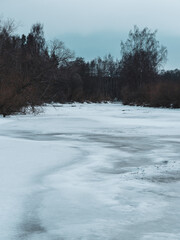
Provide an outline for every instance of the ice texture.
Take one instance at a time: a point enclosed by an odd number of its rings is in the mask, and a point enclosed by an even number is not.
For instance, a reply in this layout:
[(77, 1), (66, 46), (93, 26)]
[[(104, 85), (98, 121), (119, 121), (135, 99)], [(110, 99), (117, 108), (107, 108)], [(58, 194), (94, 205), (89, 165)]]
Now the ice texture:
[(36, 116), (30, 115), (23, 116), (19, 115), (6, 118), (0, 118), (0, 240), (147, 240), (180, 240), (180, 110), (172, 109), (160, 109), (125, 106), (119, 103), (113, 104), (58, 104), (44, 107), (44, 112)]

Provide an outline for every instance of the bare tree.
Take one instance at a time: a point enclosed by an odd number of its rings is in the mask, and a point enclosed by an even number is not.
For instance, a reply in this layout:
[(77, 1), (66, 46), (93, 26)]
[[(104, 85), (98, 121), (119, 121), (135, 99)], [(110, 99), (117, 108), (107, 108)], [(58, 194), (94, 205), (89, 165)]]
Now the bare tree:
[(74, 51), (73, 53), (70, 49), (66, 48), (63, 42), (58, 40), (59, 39), (57, 39), (53, 40), (50, 44), (50, 52), (51, 56), (56, 56), (56, 57), (58, 61), (58, 65), (60, 66), (64, 66), (68, 65), (69, 61), (73, 59), (74, 57)]

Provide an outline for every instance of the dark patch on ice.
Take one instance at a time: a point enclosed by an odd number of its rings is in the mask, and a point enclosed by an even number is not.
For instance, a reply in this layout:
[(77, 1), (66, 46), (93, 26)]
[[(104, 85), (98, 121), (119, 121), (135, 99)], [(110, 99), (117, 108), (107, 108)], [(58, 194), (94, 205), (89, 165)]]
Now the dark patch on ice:
[(46, 232), (46, 230), (41, 224), (40, 220), (38, 219), (29, 219), (29, 220), (28, 222), (25, 218), (24, 221), (21, 226), (20, 231), (19, 238), (22, 239), (29, 239), (30, 236), (33, 235), (41, 234)]
[(146, 190), (143, 190), (143, 193), (151, 193), (155, 195), (161, 196), (165, 198), (170, 198), (175, 199), (179, 198), (179, 197), (175, 195), (171, 195), (167, 193), (169, 192), (163, 192), (155, 191), (148, 189), (149, 190), (144, 191)]
[(112, 148), (118, 149), (126, 152), (135, 153), (149, 151), (153, 149), (155, 149), (162, 146), (163, 145), (158, 142), (158, 147), (157, 144), (157, 139), (152, 137), (151, 136), (151, 140), (149, 137), (145, 137), (139, 136), (141, 137), (133, 136), (126, 136), (122, 135), (118, 136), (114, 136), (110, 134), (90, 134), (85, 136), (91, 141), (107, 144), (107, 147)]
[(46, 233), (46, 229), (43, 225), (40, 219), (39, 215), (39, 211), (41, 203), (42, 197), (43, 192), (34, 192), (33, 194), (29, 195), (24, 203), (24, 211), (21, 222), (20, 223), (17, 230), (18, 230), (18, 239), (26, 240), (33, 238), (34, 235), (40, 235)]
[(99, 173), (114, 174), (124, 174), (128, 172), (130, 171), (126, 169), (127, 170), (123, 169), (113, 169), (115, 168), (110, 169), (104, 168), (100, 168), (102, 169), (98, 170)]
[[(61, 139), (67, 139), (68, 136), (72, 136), (74, 134), (70, 133), (61, 133), (57, 132), (49, 133), (39, 133), (28, 131), (23, 131), (19, 130), (17, 131), (11, 131), (7, 132), (7, 130), (5, 135), (4, 133), (4, 136), (8, 136), (10, 137), (23, 139), (27, 140), (40, 141), (57, 141)], [(1, 135), (2, 136), (3, 136), (2, 132)]]
[(180, 175), (173, 176), (169, 176), (165, 175), (166, 176), (159, 175), (161, 176), (153, 176), (151, 179), (152, 182), (165, 183), (171, 183), (175, 182), (180, 181)]
[(161, 164), (168, 164), (168, 161), (166, 160), (161, 162), (163, 163)]

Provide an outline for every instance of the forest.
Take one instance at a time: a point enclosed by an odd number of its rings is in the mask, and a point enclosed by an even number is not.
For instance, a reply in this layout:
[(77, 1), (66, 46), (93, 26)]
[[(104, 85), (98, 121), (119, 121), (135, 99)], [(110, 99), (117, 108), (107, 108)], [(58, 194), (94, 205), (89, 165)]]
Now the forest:
[(162, 46), (156, 38), (156, 31), (153, 32), (147, 28), (141, 30), (136, 26), (129, 33), (127, 40), (121, 43), (121, 60), (116, 59), (110, 54), (105, 56), (104, 58), (98, 57), (90, 61), (86, 61), (80, 57), (75, 57), (74, 52), (67, 48), (63, 42), (56, 39), (50, 42), (45, 40), (43, 25), (39, 23), (34, 24), (27, 35), (19, 35), (15, 33), (16, 27), (13, 20), (0, 21), (0, 114), (4, 116), (19, 113), (26, 113), (27, 109), (34, 112), (37, 106), (53, 102), (60, 103), (75, 102), (93, 102), (122, 101), (122, 104), (155, 107), (180, 108), (180, 70), (164, 71), (163, 66), (167, 59), (167, 51), (166, 47)]

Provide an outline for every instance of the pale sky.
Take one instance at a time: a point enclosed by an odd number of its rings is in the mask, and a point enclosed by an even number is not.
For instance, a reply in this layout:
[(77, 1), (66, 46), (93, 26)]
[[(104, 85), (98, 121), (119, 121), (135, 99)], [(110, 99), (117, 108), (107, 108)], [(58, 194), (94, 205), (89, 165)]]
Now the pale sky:
[(138, 25), (140, 28), (147, 27), (153, 30), (158, 29), (158, 34), (157, 36), (159, 41), (168, 48), (168, 61), (165, 67), (168, 68), (180, 68), (180, 0), (0, 0), (0, 14), (4, 16), (4, 18), (14, 18), (20, 25), (18, 32), (21, 33), (28, 33), (30, 28), (33, 23), (39, 22), (43, 23), (46, 36), (49, 39), (58, 38), (65, 42), (66, 46), (75, 51), (77, 56), (81, 56), (88, 60), (98, 56), (103, 56), (106, 54), (110, 53), (116, 57), (120, 58), (120, 40), (126, 40), (129, 30), (133, 28), (134, 25)]

